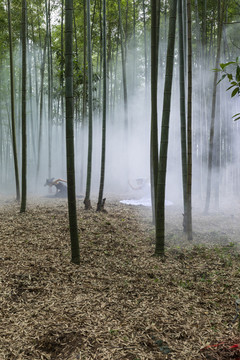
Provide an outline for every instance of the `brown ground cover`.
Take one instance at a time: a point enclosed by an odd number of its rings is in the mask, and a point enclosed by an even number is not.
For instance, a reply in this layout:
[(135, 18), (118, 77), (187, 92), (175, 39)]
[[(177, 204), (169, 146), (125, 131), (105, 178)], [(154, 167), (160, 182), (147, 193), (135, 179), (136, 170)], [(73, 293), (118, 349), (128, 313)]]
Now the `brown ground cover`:
[[(107, 213), (98, 213), (94, 210), (84, 212), (82, 202), (78, 202), (78, 220), (81, 256), (81, 263), (79, 267), (70, 263), (70, 245), (66, 199), (42, 199), (30, 200), (26, 214), (19, 214), (19, 205), (13, 202), (1, 201), (0, 211), (0, 360), (18, 360), (59, 359), (64, 360), (87, 359), (139, 360), (148, 359), (240, 359), (239, 347), (230, 348), (240, 343), (238, 320), (233, 321), (237, 314), (235, 303), (240, 296), (240, 259), (238, 243), (240, 236), (239, 212), (222, 213), (218, 212), (206, 217), (194, 209), (194, 241), (189, 245), (182, 233), (182, 210), (174, 206), (166, 208), (166, 261), (151, 256), (154, 250), (154, 231), (149, 208), (122, 205), (116, 200), (106, 200)], [(210, 348), (205, 346), (219, 344)]]

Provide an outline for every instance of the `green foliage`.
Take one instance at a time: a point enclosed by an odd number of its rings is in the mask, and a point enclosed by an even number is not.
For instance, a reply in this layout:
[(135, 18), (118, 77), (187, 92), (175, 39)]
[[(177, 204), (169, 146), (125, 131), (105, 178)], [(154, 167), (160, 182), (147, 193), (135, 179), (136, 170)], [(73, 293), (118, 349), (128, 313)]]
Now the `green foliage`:
[[(240, 66), (239, 59), (237, 56), (236, 61), (232, 61), (225, 63), (221, 63), (220, 65), (220, 69), (214, 69), (214, 71), (218, 71), (223, 73), (222, 77), (221, 78), (218, 82), (219, 84), (223, 79), (227, 78), (230, 83), (230, 86), (225, 91), (232, 90), (231, 95), (231, 97), (238, 95), (239, 97), (240, 93)], [(234, 121), (239, 120), (240, 118), (240, 113), (233, 115)], [(228, 70), (230, 65), (230, 71)]]
[(0, 57), (2, 57), (2, 54), (5, 54), (8, 49), (8, 39), (9, 41), (8, 33), (8, 29), (7, 14), (2, 4), (0, 4), (0, 35), (1, 49), (1, 53)]

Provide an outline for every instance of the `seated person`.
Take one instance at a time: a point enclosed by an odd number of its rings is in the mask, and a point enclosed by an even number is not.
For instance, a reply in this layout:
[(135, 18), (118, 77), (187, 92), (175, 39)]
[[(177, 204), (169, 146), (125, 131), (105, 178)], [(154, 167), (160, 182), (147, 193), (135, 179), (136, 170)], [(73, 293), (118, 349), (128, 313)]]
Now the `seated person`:
[(55, 179), (53, 178), (49, 179), (46, 179), (46, 184), (45, 182), (44, 186), (48, 186), (50, 187), (55, 186), (56, 188), (56, 192), (55, 196), (58, 197), (66, 197), (67, 195), (67, 186), (64, 184), (62, 183), (67, 183), (67, 181), (62, 179), (53, 180)]

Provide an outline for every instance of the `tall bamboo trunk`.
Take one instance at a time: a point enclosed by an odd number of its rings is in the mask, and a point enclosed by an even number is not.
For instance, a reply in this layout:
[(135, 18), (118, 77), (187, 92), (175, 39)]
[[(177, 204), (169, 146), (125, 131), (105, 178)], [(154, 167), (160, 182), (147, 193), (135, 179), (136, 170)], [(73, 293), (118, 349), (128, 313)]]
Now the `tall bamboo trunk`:
[(27, 185), (27, 139), (26, 116), (26, 17), (27, 5), (26, 0), (22, 0), (22, 183), (21, 202), (21, 206), (20, 211), (21, 213), (26, 211)]
[(118, 0), (119, 21), (120, 37), (121, 52), (122, 64), (122, 69), (123, 83), (123, 87), (124, 107), (125, 125), (126, 131), (128, 128), (128, 106), (127, 87), (126, 68), (126, 48), (124, 47), (123, 36), (122, 13), (121, 15), (121, 0)]
[(88, 102), (89, 106), (88, 119), (88, 152), (87, 169), (87, 173), (86, 190), (84, 202), (85, 206), (85, 209), (88, 210), (91, 208), (90, 193), (91, 188), (92, 166), (92, 115), (93, 111), (92, 106), (92, 53), (91, 40), (90, 17), (90, 0), (87, 0), (87, 41), (88, 73)]
[[(61, 61), (60, 70), (61, 68), (60, 75), (60, 87), (61, 91), (60, 100), (61, 98), (60, 105), (61, 110), (60, 113), (60, 121), (62, 125), (61, 128), (62, 132), (61, 130), (62, 143), (64, 143), (65, 137), (66, 136), (65, 131), (66, 126), (65, 121), (65, 115), (64, 96), (64, 0), (62, 0), (61, 5)], [(65, 165), (64, 159), (66, 154), (63, 148), (62, 164), (61, 164), (63, 169)]]
[(100, 181), (99, 192), (97, 208), (98, 211), (104, 210), (104, 205), (105, 201), (103, 198), (104, 183), (105, 175), (105, 164), (106, 142), (106, 118), (107, 108), (106, 110), (107, 102), (107, 97), (106, 99), (107, 93), (106, 94), (107, 84), (107, 68), (106, 47), (106, 0), (103, 0), (103, 107), (102, 128), (102, 143), (101, 164)]
[(76, 205), (75, 184), (75, 176), (74, 153), (74, 134), (73, 127), (74, 111), (73, 88), (73, 0), (65, 0), (65, 80), (66, 86), (65, 90), (66, 110), (66, 138), (67, 170), (68, 196), (68, 204), (69, 222), (71, 242), (71, 261), (75, 264), (79, 264), (80, 262), (79, 248)]
[[(209, 142), (208, 161), (207, 183), (206, 194), (206, 198), (204, 212), (205, 213), (207, 214), (209, 210), (211, 193), (212, 170), (214, 140), (215, 126), (216, 99), (217, 92), (217, 88), (218, 74), (216, 71), (214, 74), (213, 84), (212, 105), (211, 115), (210, 134)], [(218, 25), (217, 50), (217, 52), (215, 68), (218, 68), (218, 66), (220, 59), (221, 46), (222, 32), (223, 21), (225, 6), (225, 0), (222, 0), (221, 5), (221, 14), (220, 19)], [(218, 0), (219, 4), (220, 7), (220, 0)]]
[(186, 102), (185, 93), (185, 53), (186, 47), (184, 50), (183, 24), (182, 0), (178, 0), (178, 13), (179, 35), (179, 76), (180, 98), (180, 112), (181, 134), (181, 148), (182, 170), (183, 196), (183, 205), (184, 209), (183, 228), (184, 232), (186, 232), (186, 225), (187, 203), (187, 155), (186, 122), (186, 111), (185, 100)]
[(186, 211), (187, 209), (186, 223), (188, 240), (192, 240), (192, 26), (191, 21), (192, 23), (191, 16), (191, 0), (187, 0), (187, 7), (188, 29), (188, 88), (187, 111), (187, 204)]
[(145, 98), (147, 97), (147, 93), (148, 79), (148, 66), (147, 49), (147, 43), (146, 26), (146, 22), (145, 5), (145, 0), (143, 0), (143, 19), (144, 43), (144, 70), (145, 88)]
[(8, 0), (8, 16), (9, 36), (9, 40), (10, 62), (10, 70), (11, 92), (11, 117), (12, 139), (13, 152), (14, 160), (15, 177), (16, 193), (16, 198), (18, 202), (20, 199), (20, 190), (19, 179), (18, 162), (17, 149), (16, 138), (15, 117), (15, 96), (14, 75), (14, 71), (13, 56), (12, 39), (12, 35), (11, 14), (11, 7), (10, 0)]
[(150, 169), (151, 185), (151, 189), (152, 211), (153, 223), (155, 223), (156, 212), (156, 208), (157, 200), (156, 201), (157, 193), (157, 188), (158, 166), (158, 115), (157, 102), (158, 68), (158, 34), (159, 30), (157, 18), (157, 0), (152, 0), (151, 3), (151, 127), (150, 150)]
[(41, 159), (42, 140), (43, 124), (43, 118), (44, 98), (44, 85), (45, 67), (46, 61), (47, 41), (47, 35), (46, 33), (45, 38), (44, 47), (42, 59), (41, 70), (41, 76), (40, 95), (40, 113), (39, 117), (38, 144), (38, 152), (37, 167), (37, 171), (36, 176), (38, 179), (40, 169)]
[(51, 70), (52, 66), (51, 41), (51, 23), (50, 4), (50, 0), (48, 0), (46, 17), (47, 19), (47, 43), (48, 65), (48, 178), (51, 178), (52, 164), (52, 77)]
[(162, 117), (161, 134), (160, 152), (158, 168), (157, 195), (156, 224), (155, 226), (156, 230), (156, 235), (155, 256), (164, 256), (165, 242), (165, 193), (166, 181), (167, 159), (168, 145), (169, 129), (170, 109), (171, 105), (172, 85), (174, 58), (175, 33), (176, 27), (176, 19), (177, 1), (171, 0), (170, 3), (169, 28), (168, 37), (168, 42), (166, 64), (166, 69), (164, 90), (163, 109)]

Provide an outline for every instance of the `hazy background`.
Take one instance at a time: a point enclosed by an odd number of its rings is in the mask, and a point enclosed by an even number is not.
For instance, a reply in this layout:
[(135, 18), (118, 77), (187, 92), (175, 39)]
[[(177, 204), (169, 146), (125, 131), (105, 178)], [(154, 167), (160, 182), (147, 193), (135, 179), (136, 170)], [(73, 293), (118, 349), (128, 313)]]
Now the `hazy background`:
[[(151, 105), (150, 86), (146, 87), (142, 76), (143, 68), (143, 59), (141, 47), (138, 47), (138, 57), (132, 55), (130, 47), (128, 53), (127, 67), (128, 95), (128, 125), (126, 130), (124, 119), (124, 105), (120, 98), (122, 93), (121, 76), (121, 64), (119, 58), (117, 72), (119, 97), (114, 109), (108, 111), (107, 126), (105, 188), (105, 196), (112, 195), (119, 197), (140, 197), (148, 194), (149, 190), (140, 192), (132, 190), (129, 184), (136, 185), (135, 179), (140, 178), (150, 179), (149, 173)], [(216, 151), (221, 153), (219, 168), (213, 168), (212, 189), (212, 198), (214, 199), (215, 184), (219, 182), (220, 203), (227, 200), (238, 199), (240, 154), (239, 129), (239, 122), (234, 122), (232, 116), (239, 111), (240, 105), (239, 97), (231, 98), (230, 93), (225, 90), (229, 86), (226, 80), (217, 86), (217, 92), (215, 141), (220, 140)], [(28, 103), (28, 168), (27, 172), (28, 182), (28, 194), (32, 196), (43, 196), (48, 195), (48, 189), (43, 186), (48, 176), (66, 179), (65, 140), (65, 126), (57, 119), (58, 113), (53, 120), (51, 139), (51, 174), (49, 174), (48, 165), (49, 150), (47, 108), (47, 95), (45, 95), (40, 170), (37, 177), (36, 172), (38, 129), (39, 124), (35, 127), (36, 109)], [(205, 199), (209, 133), (212, 96), (213, 73), (211, 63), (204, 71), (201, 63), (193, 63), (193, 109), (192, 113), (193, 131), (193, 206), (203, 204)], [(182, 204), (182, 183), (180, 133), (179, 85), (178, 74), (178, 43), (176, 39), (175, 61), (171, 109), (167, 175), (166, 198), (177, 204)], [(76, 184), (77, 194), (85, 194), (87, 162), (88, 132), (87, 126), (80, 117), (74, 126), (75, 136), (75, 156)], [(1, 172), (1, 194), (15, 195), (15, 182), (9, 124), (6, 120), (1, 126), (1, 130), (6, 140), (1, 152), (3, 168)], [(99, 115), (99, 110), (95, 110), (93, 116), (93, 147), (92, 180), (91, 194), (95, 197), (98, 193), (100, 172), (101, 150), (101, 127), (102, 119)], [(164, 84), (164, 60), (159, 69), (159, 99), (158, 103), (159, 133), (160, 139), (162, 109), (162, 100)], [(2, 116), (9, 120), (10, 112), (10, 96), (6, 94), (6, 104), (2, 112)], [(20, 126), (17, 130), (18, 151), (21, 147), (21, 131)], [(19, 108), (20, 96), (16, 91), (16, 103)], [(166, 44), (160, 50), (163, 59), (166, 49)], [(16, 64), (20, 68), (18, 53), (15, 54)], [(8, 74), (2, 70), (1, 77), (6, 80)], [(21, 171), (21, 156), (19, 151), (19, 167)], [(53, 99), (55, 106), (58, 99)], [(133, 73), (136, 77), (133, 82)], [(33, 92), (31, 96), (36, 97)]]

